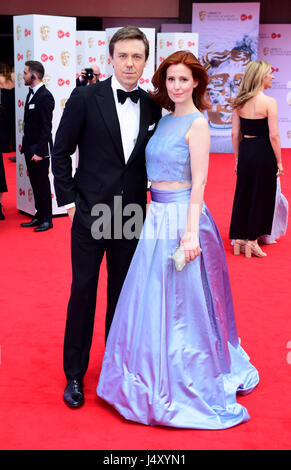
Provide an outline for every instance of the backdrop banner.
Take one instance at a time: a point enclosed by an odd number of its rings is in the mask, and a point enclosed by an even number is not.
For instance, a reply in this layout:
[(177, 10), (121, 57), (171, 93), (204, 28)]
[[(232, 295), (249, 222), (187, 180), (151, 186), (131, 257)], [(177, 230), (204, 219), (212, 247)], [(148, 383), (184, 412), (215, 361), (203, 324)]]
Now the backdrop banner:
[(272, 96), (276, 99), (278, 106), (279, 129), (282, 148), (291, 148), (291, 58), (291, 24), (262, 24), (260, 26), (258, 58), (266, 61), (271, 64), (274, 77), (271, 89), (266, 90), (266, 94)]
[[(16, 153), (17, 175), (17, 208), (31, 215), (35, 214), (34, 200), (29, 178), (27, 172), (24, 155), (20, 154), (23, 132), (24, 105), (29, 88), (25, 85), (22, 77), (26, 60), (35, 60), (41, 62), (45, 68), (44, 83), (54, 96), (55, 104), (52, 126), (53, 140), (61, 118), (65, 104), (76, 84), (76, 19), (72, 18), (40, 15), (23, 15), (14, 17), (14, 52), (15, 86), (16, 128)], [(53, 215), (66, 213), (65, 209), (57, 206), (51, 170), (49, 174), (51, 184), (53, 208)], [(75, 155), (72, 159), (73, 173), (75, 170)]]
[(77, 73), (77, 77), (79, 77), (83, 68), (89, 68), (93, 65), (97, 65), (100, 69), (101, 74), (99, 80), (104, 80), (106, 77), (106, 35), (105, 31), (76, 31), (76, 51)]
[(188, 50), (198, 57), (198, 33), (188, 33), (178, 32), (176, 33), (166, 32), (164, 33), (157, 33), (157, 51), (156, 62), (158, 67), (163, 60), (173, 53), (177, 51), (184, 50)]
[(206, 68), (210, 78), (208, 90), (209, 97), (213, 107), (207, 114), (211, 132), (211, 152), (232, 152), (231, 131), (232, 110), (231, 105), (236, 95), (246, 66), (249, 61), (257, 59), (258, 46), (260, 3), (193, 3), (192, 30), (199, 33), (199, 59)]

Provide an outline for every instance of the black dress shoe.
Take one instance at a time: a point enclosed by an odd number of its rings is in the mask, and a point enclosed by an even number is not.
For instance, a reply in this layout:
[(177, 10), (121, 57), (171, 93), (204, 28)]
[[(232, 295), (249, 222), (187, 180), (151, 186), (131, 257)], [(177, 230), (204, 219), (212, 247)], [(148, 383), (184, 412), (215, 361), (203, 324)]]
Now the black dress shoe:
[(50, 222), (42, 222), (39, 226), (34, 229), (35, 232), (41, 232), (46, 231), (52, 228), (53, 228), (53, 224)]
[(82, 385), (82, 380), (80, 379), (71, 379), (70, 381), (69, 379), (65, 389), (63, 399), (64, 397), (64, 401), (69, 408), (77, 408), (83, 405), (84, 401), (84, 397)]
[(34, 218), (29, 222), (19, 224), (23, 227), (35, 227), (39, 225), (40, 223), (39, 219), (35, 218)]

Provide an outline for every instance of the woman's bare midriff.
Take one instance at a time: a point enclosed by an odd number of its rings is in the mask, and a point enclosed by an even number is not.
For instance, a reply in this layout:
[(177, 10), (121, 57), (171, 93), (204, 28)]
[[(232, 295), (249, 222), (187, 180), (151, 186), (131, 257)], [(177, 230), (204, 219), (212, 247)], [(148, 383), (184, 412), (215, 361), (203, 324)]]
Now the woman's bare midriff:
[(157, 181), (153, 181), (151, 182), (151, 186), (153, 189), (164, 190), (172, 190), (184, 188), (192, 186), (191, 185), (191, 183), (187, 181), (183, 182), (176, 181), (172, 182), (164, 181), (155, 182)]

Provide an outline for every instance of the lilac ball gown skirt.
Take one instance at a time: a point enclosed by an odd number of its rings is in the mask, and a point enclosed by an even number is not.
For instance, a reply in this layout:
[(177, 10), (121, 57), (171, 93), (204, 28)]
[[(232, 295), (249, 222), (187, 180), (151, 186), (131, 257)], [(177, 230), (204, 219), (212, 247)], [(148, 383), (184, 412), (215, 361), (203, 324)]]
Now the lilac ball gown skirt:
[(257, 371), (240, 345), (235, 322), (231, 290), (223, 245), (216, 225), (207, 207), (203, 205), (199, 233), (202, 254), (178, 273), (171, 257), (179, 243), (186, 225), (190, 188), (172, 191), (151, 190), (152, 199), (140, 239), (122, 290), (108, 338), (97, 390), (97, 394), (117, 409), (122, 416), (129, 420), (149, 425), (161, 425), (181, 428), (220, 429), (232, 427), (249, 419), (248, 410), (236, 401), (236, 393), (249, 393), (259, 382)]

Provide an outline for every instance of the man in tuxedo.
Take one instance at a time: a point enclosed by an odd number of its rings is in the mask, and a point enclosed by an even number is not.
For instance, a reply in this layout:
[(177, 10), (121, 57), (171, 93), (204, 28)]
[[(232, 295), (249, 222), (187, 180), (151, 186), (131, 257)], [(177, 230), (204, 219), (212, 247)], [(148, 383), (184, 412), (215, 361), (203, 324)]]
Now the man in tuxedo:
[(80, 76), (76, 79), (76, 86), (84, 86), (91, 85), (99, 81), (100, 73), (100, 69), (97, 65), (93, 65), (88, 69), (82, 69), (81, 72)]
[(52, 203), (50, 183), (48, 174), (50, 161), (51, 151), (53, 146), (52, 137), (52, 119), (55, 102), (53, 96), (46, 88), (42, 81), (44, 74), (44, 67), (39, 61), (26, 61), (23, 76), (25, 86), (29, 86), (29, 92), (26, 99), (24, 111), (24, 122), (22, 146), (21, 151), (25, 156), (26, 164), (35, 202), (36, 213), (30, 222), (20, 224), (23, 227), (35, 227), (34, 232), (43, 232), (53, 227), (52, 220)]
[[(114, 203), (116, 196), (120, 202), (119, 215), (126, 205), (135, 203), (143, 209), (145, 216), (147, 181), (145, 162), (145, 147), (162, 112), (150, 98), (146, 92), (137, 86), (149, 54), (149, 45), (146, 37), (137, 27), (125, 27), (117, 31), (111, 39), (109, 47), (110, 56), (114, 69), (114, 75), (108, 79), (87, 87), (76, 87), (67, 102), (55, 139), (52, 164), (57, 201), (59, 205), (66, 206), (72, 220), (71, 247), (73, 278), (67, 316), (64, 346), (64, 367), (67, 383), (64, 394), (64, 401), (70, 408), (80, 407), (84, 401), (82, 382), (88, 366), (95, 314), (97, 285), (101, 261), (106, 253), (108, 279), (105, 336), (106, 340), (111, 325), (117, 301), (137, 243), (137, 238), (129, 239), (123, 234), (114, 238), (113, 227), (118, 216), (114, 211)], [(97, 219), (95, 209), (98, 204), (108, 206), (112, 215), (106, 223), (112, 229), (110, 238), (92, 236), (91, 229)], [(79, 161), (76, 173), (72, 178), (72, 167), (70, 155), (74, 153), (77, 145), (79, 150)]]

